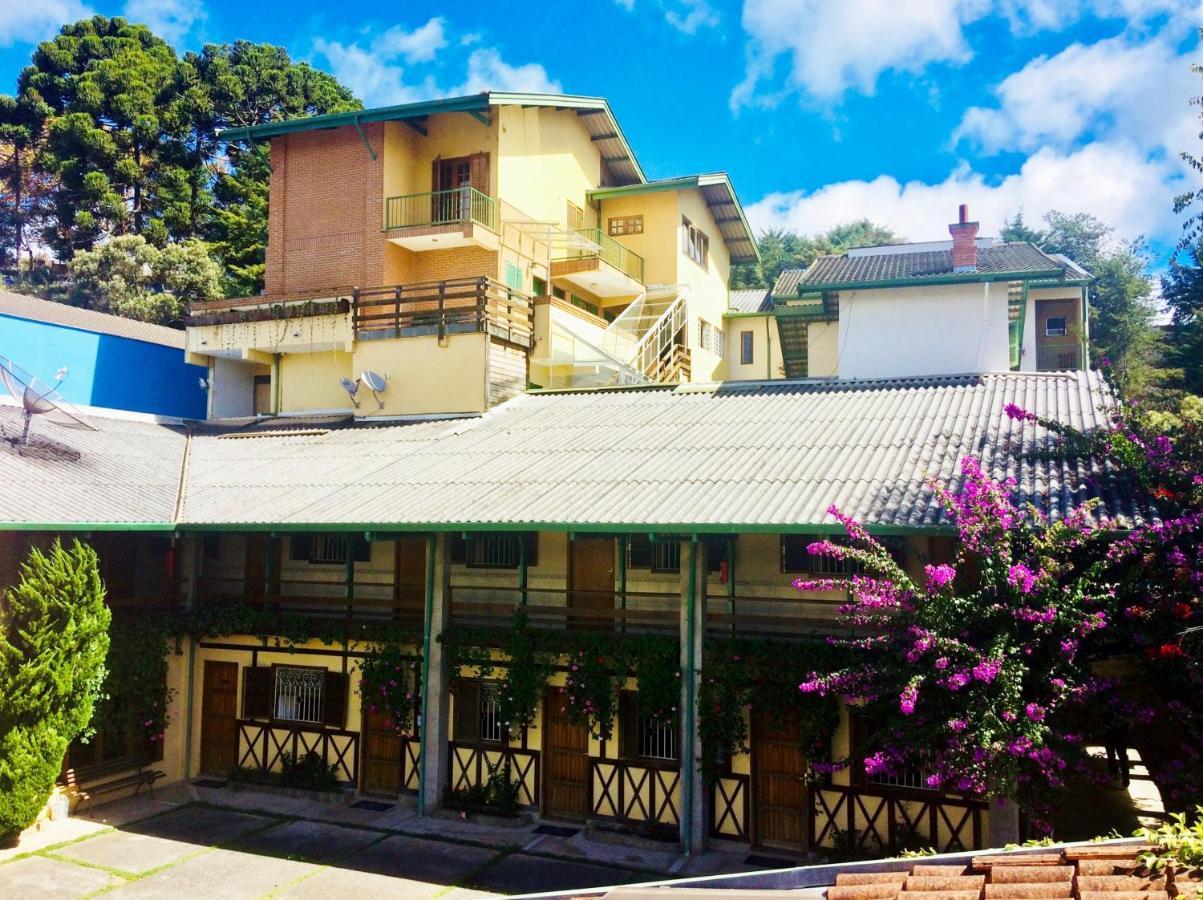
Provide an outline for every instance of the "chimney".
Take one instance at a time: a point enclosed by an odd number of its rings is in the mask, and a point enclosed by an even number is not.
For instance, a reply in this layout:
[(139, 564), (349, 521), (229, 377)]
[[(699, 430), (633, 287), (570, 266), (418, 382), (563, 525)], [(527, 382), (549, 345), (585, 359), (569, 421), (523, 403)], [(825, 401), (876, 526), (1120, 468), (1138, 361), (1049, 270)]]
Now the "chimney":
[(953, 239), (952, 258), (954, 270), (960, 272), (977, 270), (977, 252), (976, 238), (979, 228), (979, 223), (968, 221), (968, 204), (961, 204), (959, 208), (959, 221), (949, 226), (949, 230)]

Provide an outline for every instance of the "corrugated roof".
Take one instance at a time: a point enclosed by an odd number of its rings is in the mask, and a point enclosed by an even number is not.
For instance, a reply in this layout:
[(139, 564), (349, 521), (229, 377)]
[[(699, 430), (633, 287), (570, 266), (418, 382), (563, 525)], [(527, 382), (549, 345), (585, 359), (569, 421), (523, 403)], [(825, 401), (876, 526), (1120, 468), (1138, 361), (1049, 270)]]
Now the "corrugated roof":
[(1043, 447), (1050, 437), (1034, 425), (1013, 422), (1002, 413), (1009, 401), (1084, 430), (1105, 424), (1111, 393), (1101, 378), (1092, 372), (1016, 373), (856, 382), (766, 382), (522, 395), (475, 419), (366, 427), (233, 440), (214, 435), (192, 438), (180, 522), (186, 526), (223, 525), (574, 528), (629, 526), (684, 530), (796, 529), (833, 522), (825, 511), (832, 502), (872, 525), (904, 529), (949, 524), (924, 480), (928, 475), (955, 485), (962, 456), (976, 454), (996, 477), (1016, 476), (1019, 495), (1056, 518), (1091, 497), (1102, 498), (1105, 513), (1125, 523), (1140, 518), (1133, 496), (1089, 462), (1013, 455)]
[(66, 327), (162, 345), (183, 350), (185, 343), (185, 331), (29, 296), (0, 290), (0, 314), (30, 320), (44, 322)]
[[(20, 453), (6, 442), (0, 442), (0, 528), (6, 524), (91, 525), (119, 524), (130, 527), (159, 525), (170, 529), (174, 519), (186, 444), (185, 428), (143, 416), (82, 416), (95, 430), (66, 429), (36, 417), (29, 433), (36, 445)], [(0, 429), (7, 438), (21, 434), (23, 412), (10, 402), (0, 402)]]
[(795, 296), (804, 291), (828, 290), (912, 281), (918, 284), (934, 281), (971, 281), (992, 277), (1020, 276), (1046, 278), (1081, 277), (1076, 266), (1072, 269), (1028, 243), (1014, 242), (979, 248), (976, 270), (959, 272), (954, 269), (951, 249), (830, 255), (821, 256), (806, 269), (787, 269), (781, 273), (772, 292), (777, 297)]
[(641, 168), (605, 98), (573, 95), (487, 91), (482, 93), (371, 109), (291, 119), (255, 126), (226, 129), (219, 133), (224, 140), (263, 140), (284, 134), (393, 120), (420, 121), (431, 115), (453, 112), (486, 113), (491, 106), (510, 105), (555, 107), (576, 110), (611, 172), (614, 183), (622, 185), (642, 183), (646, 180)]
[(729, 297), (729, 309), (734, 312), (745, 313), (766, 313), (772, 311), (772, 295), (768, 289), (752, 289), (750, 290), (731, 290)]

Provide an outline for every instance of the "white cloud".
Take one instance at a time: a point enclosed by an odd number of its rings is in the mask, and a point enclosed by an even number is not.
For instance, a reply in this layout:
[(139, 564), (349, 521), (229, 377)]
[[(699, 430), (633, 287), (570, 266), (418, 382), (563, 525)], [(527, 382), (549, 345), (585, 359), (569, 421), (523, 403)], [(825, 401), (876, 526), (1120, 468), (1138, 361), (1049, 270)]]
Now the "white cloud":
[(1141, 43), (1123, 35), (1089, 45), (1073, 44), (1052, 57), (1039, 56), (1003, 80), (995, 90), (997, 107), (971, 107), (965, 114), (953, 140), (971, 140), (987, 152), (1014, 150), (1030, 151), (1048, 145), (1064, 149), (1092, 133), (1129, 139), (1147, 148), (1159, 148), (1172, 154), (1191, 144), (1198, 110), (1189, 106), (1187, 98), (1198, 92), (1198, 76), (1190, 71), (1191, 55), (1176, 55), (1168, 31)]
[(454, 93), (471, 94), (490, 90), (541, 93), (562, 93), (560, 82), (551, 79), (542, 65), (535, 63), (513, 66), (506, 63), (496, 49), (482, 48), (473, 51), (468, 60), (467, 81)]
[(1188, 0), (999, 0), (998, 10), (1008, 21), (1013, 31), (1020, 34), (1028, 34), (1043, 30), (1061, 30), (1089, 15), (1105, 19), (1122, 19), (1131, 24), (1137, 24), (1167, 13), (1175, 17), (1193, 16), (1198, 10), (1190, 10)]
[(1004, 220), (1020, 210), (1033, 222), (1052, 209), (1088, 212), (1114, 225), (1122, 235), (1170, 236), (1176, 230), (1167, 199), (1181, 179), (1181, 170), (1175, 161), (1149, 157), (1142, 149), (1125, 141), (1095, 143), (1066, 154), (1045, 148), (1027, 159), (1019, 172), (1007, 176), (995, 184), (963, 163), (938, 184), (918, 181), (902, 183), (889, 176), (833, 183), (810, 193), (799, 191), (770, 194), (746, 210), (756, 231), (776, 226), (810, 234), (844, 222), (867, 217), (914, 241), (948, 239), (947, 227), (961, 202), (969, 203), (972, 218), (982, 223), (982, 234), (997, 234)]
[(128, 0), (124, 8), (124, 16), (131, 21), (147, 25), (154, 33), (173, 45), (178, 45), (198, 23), (202, 22), (207, 16), (204, 6), (197, 0)]
[(434, 59), (438, 51), (448, 45), (444, 30), (444, 20), (438, 17), (430, 19), (426, 24), (413, 31), (407, 31), (400, 26), (394, 26), (381, 34), (372, 41), (373, 52), (383, 56), (393, 57), (400, 56), (408, 63), (426, 62)]
[(50, 38), (64, 25), (92, 15), (94, 11), (77, 0), (8, 0), (0, 5), (0, 47), (21, 43), (34, 43)]
[[(662, 12), (666, 22), (674, 28), (686, 34), (692, 34), (702, 28), (718, 26), (720, 19), (719, 14), (707, 0), (647, 0)], [(614, 0), (617, 4), (629, 12), (635, 9), (635, 0)]]

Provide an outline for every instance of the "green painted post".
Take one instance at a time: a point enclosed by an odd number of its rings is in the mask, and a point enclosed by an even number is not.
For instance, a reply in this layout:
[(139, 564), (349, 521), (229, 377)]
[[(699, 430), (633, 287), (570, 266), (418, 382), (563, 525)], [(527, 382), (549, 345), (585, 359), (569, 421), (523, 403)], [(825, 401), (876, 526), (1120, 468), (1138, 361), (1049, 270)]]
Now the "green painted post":
[(733, 637), (736, 633), (735, 604), (735, 560), (736, 540), (735, 536), (728, 536), (726, 543), (727, 579), (728, 607), (728, 613), (730, 617), (730, 630)]
[(682, 771), (682, 820), (684, 824), (684, 852), (689, 855), (693, 850), (693, 790), (695, 779), (696, 675), (697, 664), (695, 646), (696, 632), (697, 578), (697, 535), (691, 535), (688, 552), (689, 570), (687, 581), (686, 612), (686, 646), (684, 672), (685, 695), (683, 752), (681, 757)]
[(433, 614), (436, 552), (436, 537), (432, 534), (427, 536), (425, 603), (423, 632), (421, 679), (421, 702), (419, 734), (420, 747), (418, 793), (417, 811), (419, 816), (426, 816), (426, 779), (427, 763), (426, 730), (428, 726), (428, 712), (430, 708), (429, 669), (431, 650), (431, 626)]
[(348, 533), (345, 538), (344, 583), (344, 593), (346, 601), (346, 609), (348, 620), (353, 614), (355, 553), (354, 535)]
[(626, 632), (627, 624), (625, 613), (627, 606), (627, 560), (629, 535), (623, 533), (619, 538), (619, 580), (620, 606), (624, 613), (622, 619), (620, 628), (622, 632)]
[[(526, 607), (528, 600), (528, 565), (527, 542), (527, 535), (524, 533), (519, 535), (519, 570), (518, 575), (520, 599), (518, 604), (522, 607)], [(537, 541), (537, 532), (535, 538)]]

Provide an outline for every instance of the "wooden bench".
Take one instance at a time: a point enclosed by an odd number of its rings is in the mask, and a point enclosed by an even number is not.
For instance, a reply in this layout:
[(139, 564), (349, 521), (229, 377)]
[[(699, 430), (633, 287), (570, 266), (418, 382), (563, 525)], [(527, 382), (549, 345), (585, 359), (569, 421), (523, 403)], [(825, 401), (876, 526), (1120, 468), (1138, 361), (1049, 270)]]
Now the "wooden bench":
[[(112, 762), (90, 766), (78, 772), (74, 769), (67, 769), (60, 781), (73, 790), (78, 800), (78, 808), (82, 808), (84, 803), (92, 803), (96, 797), (133, 788), (134, 796), (145, 786), (153, 793), (153, 786), (155, 782), (165, 777), (166, 773), (148, 768), (148, 762), (144, 761), (117, 760)], [(81, 785), (80, 781), (87, 781), (86, 787)], [(111, 775), (117, 776), (102, 780)]]

